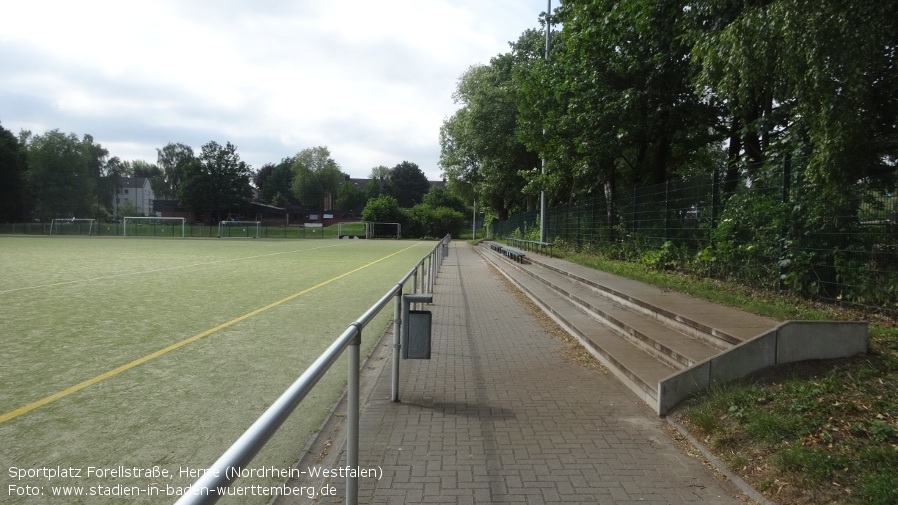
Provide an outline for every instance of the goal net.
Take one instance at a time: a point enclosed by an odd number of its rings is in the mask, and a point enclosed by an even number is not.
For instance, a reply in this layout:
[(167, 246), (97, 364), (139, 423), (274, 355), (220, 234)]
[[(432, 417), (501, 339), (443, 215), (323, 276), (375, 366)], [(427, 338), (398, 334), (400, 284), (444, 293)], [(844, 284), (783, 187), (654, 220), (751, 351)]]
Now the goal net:
[(368, 238), (368, 223), (364, 222), (341, 222), (337, 224), (337, 237), (341, 239), (364, 239)]
[(186, 219), (182, 217), (137, 217), (132, 216), (123, 218), (123, 236), (173, 237), (185, 237)]
[(98, 231), (95, 219), (62, 218), (64, 219), (53, 219), (50, 228), (50, 235), (84, 235), (89, 236), (97, 234)]
[(372, 222), (368, 223), (368, 238), (374, 239), (377, 238), (382, 238), (401, 239), (401, 223)]
[(261, 221), (219, 221), (218, 238), (261, 238)]

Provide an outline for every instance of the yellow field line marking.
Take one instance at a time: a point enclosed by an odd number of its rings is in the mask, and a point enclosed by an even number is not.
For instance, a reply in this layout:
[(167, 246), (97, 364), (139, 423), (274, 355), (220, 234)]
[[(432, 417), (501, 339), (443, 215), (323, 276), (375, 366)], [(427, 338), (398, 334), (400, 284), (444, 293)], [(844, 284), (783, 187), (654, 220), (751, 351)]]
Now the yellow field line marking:
[(236, 318), (142, 357), (107, 372), (84, 381), (61, 391), (4, 414), (0, 415), (0, 424), (76, 392), (126, 371), (139, 365), (240, 322), (343, 278), (408, 250), (417, 245), (415, 244), (330, 279)]

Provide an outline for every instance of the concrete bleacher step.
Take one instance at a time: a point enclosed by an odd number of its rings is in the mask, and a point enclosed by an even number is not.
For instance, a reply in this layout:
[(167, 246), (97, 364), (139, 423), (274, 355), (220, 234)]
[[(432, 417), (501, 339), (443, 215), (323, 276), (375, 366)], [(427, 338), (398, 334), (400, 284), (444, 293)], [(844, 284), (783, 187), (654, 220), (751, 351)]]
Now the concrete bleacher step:
[(613, 373), (649, 404), (657, 399), (657, 385), (660, 380), (674, 372), (676, 368), (665, 363), (622, 338), (620, 334), (604, 325), (594, 317), (568, 301), (560, 294), (538, 280), (519, 271), (515, 274), (514, 268), (509, 268), (513, 262), (498, 255), (491, 256), (483, 255), (514, 282), (519, 288), (538, 304), (569, 332), (575, 336)]
[(491, 246), (493, 253), (483, 246), (478, 251), (585, 346), (619, 379), (661, 415), (665, 415), (689, 396), (720, 383), (740, 378), (765, 367), (808, 359), (833, 359), (865, 353), (867, 348), (867, 323), (861, 322), (779, 321), (704, 301), (682, 294), (547, 256), (527, 253), (521, 262), (514, 262)]
[(531, 256), (527, 265), (512, 262), (499, 254), (483, 254), (489, 260), (591, 351), (600, 361), (649, 404), (656, 404), (659, 382), (667, 376), (707, 359), (733, 346), (730, 340), (739, 340), (724, 332), (724, 337), (699, 323), (673, 314), (657, 315), (650, 306), (629, 295), (617, 292), (590, 280), (545, 264)]
[(660, 320), (652, 318), (623, 306), (619, 302), (568, 277), (535, 266), (520, 272), (528, 274), (546, 285), (559, 294), (567, 301), (591, 315), (632, 344), (675, 368), (689, 367), (729, 347), (710, 336), (702, 339), (695, 338), (681, 332)]
[(625, 306), (648, 317), (662, 321), (666, 325), (694, 338), (705, 341), (713, 347), (724, 350), (752, 338), (761, 332), (777, 324), (776, 320), (747, 313), (738, 309), (700, 302), (693, 297), (642, 283), (553, 258), (542, 256), (536, 257), (530, 256), (530, 263), (568, 277)]

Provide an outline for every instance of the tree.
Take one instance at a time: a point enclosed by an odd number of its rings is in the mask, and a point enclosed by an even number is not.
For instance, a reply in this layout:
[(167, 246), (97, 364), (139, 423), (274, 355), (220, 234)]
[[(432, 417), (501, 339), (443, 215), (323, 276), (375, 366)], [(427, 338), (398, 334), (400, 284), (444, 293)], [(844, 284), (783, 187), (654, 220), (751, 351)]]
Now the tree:
[(364, 198), (366, 202), (372, 199), (379, 197), (382, 193), (381, 184), (372, 178), (364, 188)]
[(250, 184), (251, 167), (241, 160), (235, 146), (229, 142), (223, 147), (213, 140), (202, 147), (200, 156), (183, 167), (183, 174), (178, 197), (183, 204), (191, 207), (195, 214), (208, 213), (207, 221), (210, 225), (212, 218), (225, 219), (229, 213), (243, 212), (249, 203), (252, 195)]
[(396, 199), (401, 208), (409, 208), (422, 201), (424, 196), (430, 190), (430, 184), (426, 177), (417, 164), (405, 161), (392, 168), (384, 188), (384, 192)]
[(112, 157), (106, 162), (105, 166), (104, 175), (98, 183), (97, 192), (98, 198), (100, 205), (107, 209), (112, 209), (114, 206), (114, 201), (117, 193), (121, 187), (122, 178), (133, 175), (133, 170), (130, 163), (122, 161), (119, 157)]
[(11, 132), (0, 125), (0, 181), (4, 181), (0, 185), (0, 221), (19, 221), (24, 219), (25, 193), (24, 175), (27, 169), (27, 162), (25, 150), (21, 147), (17, 138)]
[(429, 191), (423, 198), (423, 203), (433, 208), (448, 208), (464, 214), (468, 209), (466, 203), (458, 196), (451, 193), (444, 188), (436, 185), (431, 187)]
[(369, 178), (373, 180), (385, 181), (389, 179), (392, 169), (383, 165), (372, 168), (370, 173)]
[[(523, 136), (530, 147), (547, 154), (547, 171), (553, 174), (556, 190), (582, 194), (598, 190), (608, 195), (617, 191), (620, 184), (629, 187), (660, 183), (685, 170), (695, 170), (695, 163), (713, 160), (705, 151), (709, 145), (716, 145), (722, 135), (711, 130), (716, 118), (715, 110), (694, 93), (689, 45), (683, 41), (684, 10), (682, 2), (648, 2), (640, 0), (575, 0), (563, 3), (556, 13), (564, 28), (556, 39), (548, 62), (537, 62), (517, 72), (525, 110)], [(710, 172), (715, 167), (707, 165), (703, 170)]]
[(148, 179), (153, 192), (159, 199), (163, 199), (168, 192), (168, 187), (163, 170), (156, 165), (142, 160), (133, 160), (129, 163), (133, 177), (143, 177)]
[(404, 217), (402, 211), (396, 199), (389, 195), (382, 195), (372, 200), (369, 200), (365, 208), (362, 213), (363, 220), (369, 222), (404, 222)]
[(154, 192), (159, 199), (175, 199), (179, 193), (185, 174), (186, 167), (195, 161), (195, 156), (192, 148), (184, 144), (176, 143), (170, 143), (160, 149), (157, 149), (157, 165), (162, 171), (164, 184), (159, 188), (154, 187)]
[(529, 149), (518, 138), (519, 95), (512, 75), (516, 66), (525, 64), (544, 45), (544, 39), (534, 30), (527, 30), (512, 47), (512, 51), (492, 58), (489, 65), (472, 66), (459, 80), (453, 100), (462, 106), (454, 115), (445, 121), (440, 131), (441, 153), (440, 165), (454, 190), (464, 195), (466, 200), (477, 199), (495, 211), (504, 219), (512, 212), (534, 205), (536, 191), (529, 196), (523, 193), (527, 181), (522, 174), (531, 172), (539, 167), (540, 161), (537, 151)]
[(253, 172), (252, 179), (253, 186), (261, 191), (264, 185), (267, 180), (271, 175), (275, 167), (274, 163), (267, 163), (258, 169)]
[(297, 154), (292, 164), (293, 177), (292, 192), (296, 199), (307, 208), (319, 208), (324, 210), (326, 194), (335, 195), (345, 178), (339, 166), (330, 156), (330, 152), (326, 146), (319, 146), (314, 148), (305, 149)]
[(84, 147), (93, 145), (92, 139), (82, 143), (74, 133), (66, 135), (55, 129), (40, 135), (32, 135), (28, 132), (23, 132), (22, 138), (25, 142), (28, 162), (28, 169), (25, 175), (25, 182), (34, 199), (34, 212), (39, 219), (44, 220), (55, 218), (92, 216), (96, 203), (96, 190), (98, 175), (92, 172), (90, 157), (91, 153)]
[(259, 190), (261, 201), (278, 206), (282, 206), (298, 203), (292, 192), (292, 186), (294, 175), (292, 168), (295, 158), (291, 157), (283, 158), (278, 165), (268, 164), (254, 174), (254, 179), (256, 186)]
[(345, 181), (340, 186), (338, 190), (335, 205), (337, 209), (347, 211), (358, 211), (364, 208), (366, 201), (364, 191), (358, 188), (355, 184), (350, 181)]

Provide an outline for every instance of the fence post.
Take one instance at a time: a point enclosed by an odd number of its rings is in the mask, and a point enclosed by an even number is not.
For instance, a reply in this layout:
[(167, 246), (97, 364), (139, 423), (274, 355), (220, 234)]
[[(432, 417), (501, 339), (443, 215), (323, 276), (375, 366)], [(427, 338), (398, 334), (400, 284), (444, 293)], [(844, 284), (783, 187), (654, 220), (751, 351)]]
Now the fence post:
[(399, 402), (399, 365), (401, 346), (400, 336), (403, 323), (401, 318), (402, 306), (403, 287), (401, 283), (395, 296), (394, 307), (394, 312), (392, 365), (391, 384), (392, 382), (391, 393), (391, 402)]
[[(778, 290), (783, 291), (787, 288), (784, 280), (785, 270), (783, 264), (787, 251), (786, 245), (788, 224), (786, 222), (786, 215), (781, 225), (779, 238), (780, 244), (780, 258), (779, 267)], [(782, 195), (783, 211), (789, 214), (787, 205), (790, 201), (791, 179), (791, 155), (787, 154), (783, 162), (782, 187)]]
[[(360, 359), (361, 329), (358, 324), (354, 322), (358, 334), (349, 344), (347, 349), (348, 355), (347, 418), (347, 466), (352, 469), (357, 469), (359, 465), (359, 442), (360, 390)], [(351, 505), (358, 505), (358, 476), (356, 472), (349, 471), (346, 478), (346, 504)]]
[(711, 199), (711, 220), (710, 227), (712, 231), (716, 229), (720, 204), (719, 189), (719, 171), (716, 167), (712, 172)]

